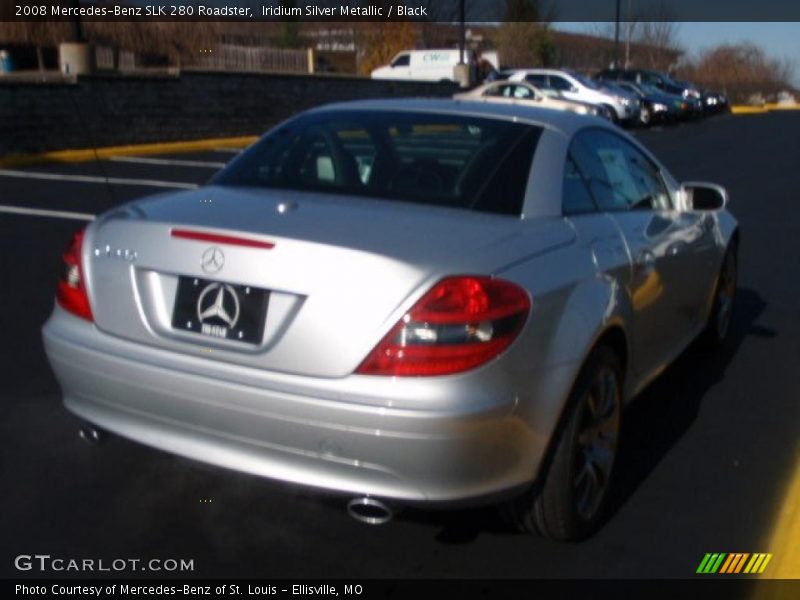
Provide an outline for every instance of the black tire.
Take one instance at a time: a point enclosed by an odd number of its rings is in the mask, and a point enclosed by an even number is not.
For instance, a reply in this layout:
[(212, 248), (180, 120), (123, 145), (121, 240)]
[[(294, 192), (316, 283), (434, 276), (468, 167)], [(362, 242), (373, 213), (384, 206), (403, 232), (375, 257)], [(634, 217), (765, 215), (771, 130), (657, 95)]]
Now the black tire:
[(715, 349), (723, 346), (728, 338), (736, 297), (738, 281), (738, 247), (734, 240), (729, 246), (725, 254), (715, 288), (714, 297), (707, 324), (699, 339), (701, 345), (708, 349)]
[(642, 107), (640, 112), (640, 116), (639, 121), (641, 126), (648, 127), (652, 125), (653, 121), (653, 114), (649, 108)]
[(608, 117), (611, 122), (615, 124), (619, 124), (619, 119), (615, 109), (611, 105), (603, 104), (603, 108), (607, 111)]
[[(576, 541), (591, 535), (603, 521), (607, 506), (619, 441), (623, 400), (623, 381), (621, 364), (615, 352), (609, 346), (601, 345), (594, 349), (581, 370), (570, 396), (560, 434), (541, 488), (531, 490), (500, 506), (501, 514), (520, 531), (539, 534), (557, 541)], [(611, 454), (600, 467), (596, 447), (591, 444), (598, 444)], [(598, 395), (608, 395), (605, 401), (597, 402)]]

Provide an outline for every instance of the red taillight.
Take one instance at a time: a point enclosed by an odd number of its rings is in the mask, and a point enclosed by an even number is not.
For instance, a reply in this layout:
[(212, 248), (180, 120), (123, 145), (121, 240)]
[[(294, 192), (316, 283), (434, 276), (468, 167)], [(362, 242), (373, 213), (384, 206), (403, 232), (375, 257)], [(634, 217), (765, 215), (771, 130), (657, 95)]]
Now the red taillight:
[(442, 279), (415, 304), (372, 351), (356, 370), (357, 374), (392, 376), (428, 376), (452, 374), (469, 370), (487, 362), (502, 353), (514, 340), (522, 328), (531, 306), (528, 294), (521, 288), (509, 282), (482, 276), (461, 276)]
[(85, 287), (81, 256), (81, 251), (85, 229), (76, 233), (62, 257), (63, 262), (61, 275), (58, 282), (57, 293), (57, 300), (62, 308), (82, 318), (92, 321), (93, 317)]

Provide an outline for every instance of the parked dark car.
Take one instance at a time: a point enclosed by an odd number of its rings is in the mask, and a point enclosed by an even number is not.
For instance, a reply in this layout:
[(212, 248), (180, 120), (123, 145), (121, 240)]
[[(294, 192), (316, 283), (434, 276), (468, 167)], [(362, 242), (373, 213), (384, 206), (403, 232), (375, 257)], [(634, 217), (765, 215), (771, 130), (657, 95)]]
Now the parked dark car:
[(642, 106), (640, 121), (643, 125), (650, 125), (656, 123), (672, 122), (685, 119), (690, 116), (691, 107), (689, 102), (680, 96), (666, 93), (651, 85), (644, 83), (640, 84), (624, 81), (617, 81), (612, 84), (624, 90), (634, 94), (638, 97)]
[[(700, 93), (700, 100), (703, 110), (707, 113), (716, 114), (729, 111), (729, 105), (727, 97), (723, 93), (701, 88), (697, 88)], [(676, 84), (690, 86), (690, 83), (683, 81), (675, 81)]]
[(643, 126), (648, 126), (654, 123), (662, 122), (668, 120), (668, 115), (671, 103), (648, 97), (634, 85), (627, 82), (599, 80), (602, 86), (616, 92), (630, 94), (636, 98), (640, 106), (639, 119), (639, 124)]
[(682, 82), (676, 82), (665, 73), (657, 71), (644, 69), (607, 69), (595, 75), (599, 79), (614, 81), (626, 81), (639, 84), (650, 84), (666, 94), (681, 96), (688, 102), (691, 116), (702, 116), (704, 112), (704, 106), (702, 100), (702, 95), (698, 87), (690, 83)]

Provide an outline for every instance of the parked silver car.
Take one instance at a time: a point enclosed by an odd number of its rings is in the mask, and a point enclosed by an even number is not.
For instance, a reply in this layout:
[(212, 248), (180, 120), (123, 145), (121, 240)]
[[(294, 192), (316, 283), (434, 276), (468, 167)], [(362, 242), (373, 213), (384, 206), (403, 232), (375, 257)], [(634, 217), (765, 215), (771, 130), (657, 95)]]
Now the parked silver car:
[(639, 118), (639, 105), (637, 99), (631, 94), (625, 92), (606, 89), (590, 78), (577, 72), (565, 69), (519, 69), (509, 76), (509, 81), (526, 81), (551, 94), (571, 100), (584, 102), (604, 107), (615, 121), (628, 124), (637, 122)]
[(453, 99), (461, 100), (507, 104), (528, 103), (541, 108), (550, 108), (556, 110), (563, 110), (585, 115), (602, 116), (609, 119), (614, 119), (609, 111), (603, 107), (589, 103), (570, 100), (556, 96), (547, 95), (531, 84), (521, 81), (497, 81), (484, 84), (466, 92), (455, 93)]
[(348, 494), (351, 514), (371, 523), (388, 520), (394, 503), (500, 502), (504, 513), (520, 528), (563, 540), (585, 537), (601, 523), (615, 462), (624, 406), (700, 334), (709, 343), (721, 343), (727, 336), (736, 289), (738, 224), (725, 209), (726, 192), (713, 184), (677, 184), (660, 163), (636, 141), (603, 119), (516, 105), (465, 103), (449, 100), (387, 100), (335, 104), (308, 111), (274, 128), (201, 189), (153, 196), (107, 211), (76, 236), (66, 252), (54, 310), (43, 329), (45, 348), (69, 409), (87, 423), (90, 438), (104, 430), (180, 455), (232, 469)]

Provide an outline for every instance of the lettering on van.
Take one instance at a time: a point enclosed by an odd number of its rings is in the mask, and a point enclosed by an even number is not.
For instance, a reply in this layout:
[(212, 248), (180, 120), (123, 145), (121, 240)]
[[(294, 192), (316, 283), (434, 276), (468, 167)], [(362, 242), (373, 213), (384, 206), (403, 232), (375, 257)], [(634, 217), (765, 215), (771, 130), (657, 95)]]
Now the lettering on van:
[(424, 62), (434, 62), (447, 61), (449, 57), (449, 53), (439, 52), (431, 52), (429, 53), (424, 53), (422, 58)]

